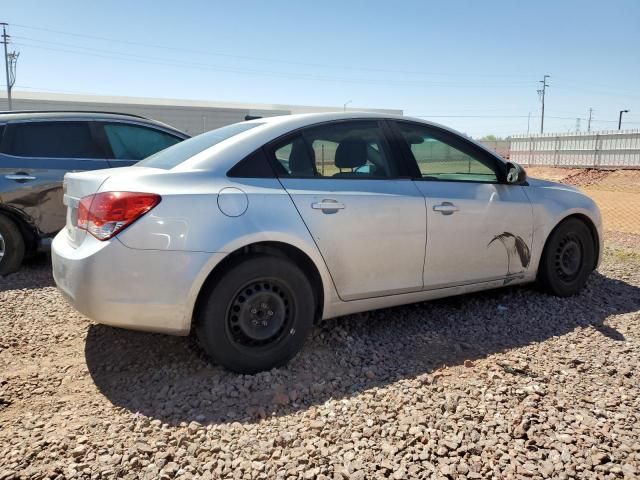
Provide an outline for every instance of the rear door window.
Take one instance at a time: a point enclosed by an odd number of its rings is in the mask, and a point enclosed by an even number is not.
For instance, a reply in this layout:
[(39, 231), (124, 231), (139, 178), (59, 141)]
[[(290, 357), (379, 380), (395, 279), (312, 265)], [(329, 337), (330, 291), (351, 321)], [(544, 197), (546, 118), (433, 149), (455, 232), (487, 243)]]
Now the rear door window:
[(393, 157), (389, 155), (385, 146), (384, 134), (378, 121), (349, 121), (347, 122), (338, 122), (306, 128), (298, 135), (275, 146), (272, 153), (280, 176), (330, 178), (366, 179), (393, 178), (397, 176), (400, 169)]
[(16, 156), (29, 157), (72, 158), (104, 158), (103, 153), (94, 139), (89, 122), (75, 121), (50, 121), (48, 122), (29, 122), (10, 124), (7, 128), (9, 135), (6, 144), (5, 153)]
[(137, 161), (141, 160), (181, 141), (181, 139), (165, 132), (146, 127), (126, 124), (104, 124), (104, 130), (107, 141), (113, 154), (111, 158), (122, 160), (132, 160)]

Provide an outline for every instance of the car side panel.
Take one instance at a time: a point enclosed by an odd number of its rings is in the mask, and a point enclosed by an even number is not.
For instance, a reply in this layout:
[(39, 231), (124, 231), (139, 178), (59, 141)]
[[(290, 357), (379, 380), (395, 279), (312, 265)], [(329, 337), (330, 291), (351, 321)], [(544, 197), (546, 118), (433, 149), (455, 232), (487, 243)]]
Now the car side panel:
[[(423, 284), (423, 270), (426, 238), (426, 215), (424, 198), (413, 182), (408, 180), (386, 179), (320, 179), (308, 178), (296, 179), (282, 178), (281, 182), (288, 191), (330, 270), (341, 298), (346, 301), (422, 290)], [(340, 203), (345, 208), (328, 213), (312, 206), (327, 199)]]
[[(532, 237), (532, 209), (528, 197), (524, 194), (522, 186), (487, 183), (444, 181), (417, 181), (416, 183), (425, 196), (427, 204), (428, 229), (427, 250), (424, 273), (425, 289), (439, 288), (501, 279), (510, 284), (517, 278), (525, 277), (531, 266), (528, 258), (522, 258), (509, 248), (516, 240), (525, 244), (524, 251), (531, 249)], [(459, 209), (451, 214), (444, 215), (435, 210), (436, 206), (447, 203)], [(506, 246), (500, 240), (506, 234)]]
[[(36, 227), (41, 235), (46, 237), (52, 236), (65, 226), (65, 210), (63, 203), (62, 181), (66, 172), (70, 171), (99, 169), (108, 167), (106, 160), (94, 159), (29, 158), (0, 154), (0, 202), (12, 209), (20, 210), (24, 215), (31, 219), (31, 223)], [(29, 178), (25, 180), (12, 180), (11, 177), (17, 174)]]
[[(289, 196), (276, 179), (218, 179), (202, 174), (188, 174), (156, 175), (153, 190), (163, 196), (160, 204), (117, 237), (127, 248), (143, 250), (208, 252), (214, 254), (195, 278), (187, 302), (193, 308), (199, 291), (208, 276), (226, 255), (250, 244), (261, 242), (281, 242), (298, 248), (308, 256), (318, 269), (324, 288), (325, 310), (338, 299), (333, 281), (322, 257)], [(145, 183), (152, 179), (132, 181), (110, 178), (100, 187), (101, 191), (134, 189), (138, 191), (145, 191)], [(239, 216), (228, 216), (222, 209), (232, 214), (227, 205), (243, 204), (246, 198), (246, 209)], [(163, 177), (169, 177), (170, 181), (163, 185)]]

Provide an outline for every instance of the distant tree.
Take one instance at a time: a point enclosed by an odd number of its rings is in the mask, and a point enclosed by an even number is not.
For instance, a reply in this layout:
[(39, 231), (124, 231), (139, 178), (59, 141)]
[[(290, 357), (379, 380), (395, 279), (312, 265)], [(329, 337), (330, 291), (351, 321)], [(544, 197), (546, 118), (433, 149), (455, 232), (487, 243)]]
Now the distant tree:
[(492, 134), (489, 135), (485, 135), (485, 136), (481, 138), (481, 140), (488, 141), (496, 141), (501, 139)]

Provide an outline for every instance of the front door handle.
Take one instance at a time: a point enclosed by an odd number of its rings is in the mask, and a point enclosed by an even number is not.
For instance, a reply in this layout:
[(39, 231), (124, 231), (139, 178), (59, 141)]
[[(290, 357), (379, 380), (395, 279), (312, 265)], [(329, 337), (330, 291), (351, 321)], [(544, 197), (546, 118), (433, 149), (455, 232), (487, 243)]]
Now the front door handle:
[(452, 203), (450, 202), (443, 202), (443, 203), (433, 206), (433, 210), (441, 213), (444, 215), (450, 215), (460, 210), (459, 209), (459, 208)]
[(310, 206), (314, 209), (322, 210), (324, 214), (325, 213), (335, 213), (339, 210), (345, 208), (345, 205), (333, 199), (323, 199), (322, 201), (313, 203)]
[(37, 177), (25, 173), (19, 172), (18, 172), (14, 174), (9, 174), (5, 175), (5, 179), (21, 182), (36, 180)]

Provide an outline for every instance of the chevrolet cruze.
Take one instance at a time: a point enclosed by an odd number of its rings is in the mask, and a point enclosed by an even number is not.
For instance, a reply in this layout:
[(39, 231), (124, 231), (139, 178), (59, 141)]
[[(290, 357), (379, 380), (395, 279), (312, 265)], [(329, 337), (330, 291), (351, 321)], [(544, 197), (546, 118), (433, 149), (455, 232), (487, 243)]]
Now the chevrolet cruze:
[(66, 228), (55, 237), (52, 248), (54, 276), (59, 288), (78, 310), (95, 321), (113, 326), (183, 335), (195, 331), (204, 349), (215, 361), (232, 370), (249, 374), (284, 364), (299, 351), (316, 321), (346, 314), (533, 281), (554, 295), (566, 296), (578, 293), (598, 264), (602, 248), (601, 216), (595, 202), (573, 187), (527, 178), (524, 169), (499, 157), (473, 141), (442, 126), (420, 120), (369, 113), (328, 113), (284, 116), (237, 123), (194, 137), (160, 152), (131, 167), (67, 174), (65, 178)]

